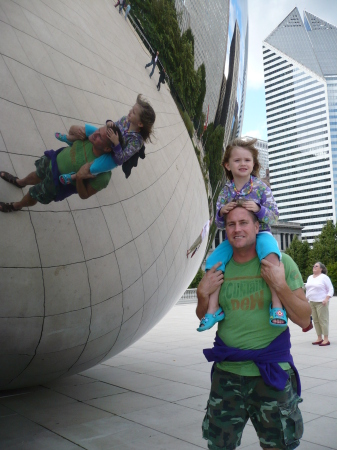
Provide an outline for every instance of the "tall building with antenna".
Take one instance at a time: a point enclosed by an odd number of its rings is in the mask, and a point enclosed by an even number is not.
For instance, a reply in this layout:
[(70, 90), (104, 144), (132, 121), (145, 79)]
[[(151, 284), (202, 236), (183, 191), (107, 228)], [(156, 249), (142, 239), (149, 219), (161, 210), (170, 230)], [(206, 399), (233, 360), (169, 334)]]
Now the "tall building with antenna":
[(328, 23), (305, 11), (303, 21), (296, 7), (263, 42), (263, 55), (269, 158), (270, 184), (279, 209), (281, 220), (300, 223), (303, 227), (302, 237), (311, 243), (328, 220), (336, 221), (337, 179), (337, 27)]

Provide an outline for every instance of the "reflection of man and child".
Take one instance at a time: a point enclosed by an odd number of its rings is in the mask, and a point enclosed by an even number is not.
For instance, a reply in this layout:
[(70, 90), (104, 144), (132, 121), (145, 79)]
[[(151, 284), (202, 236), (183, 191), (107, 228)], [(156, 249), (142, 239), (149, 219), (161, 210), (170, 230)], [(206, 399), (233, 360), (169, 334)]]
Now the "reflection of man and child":
[(116, 122), (108, 121), (105, 126), (98, 128), (91, 125), (79, 126), (72, 126), (67, 135), (55, 134), (58, 140), (65, 142), (67, 146), (56, 151), (48, 150), (40, 159), (35, 162), (36, 170), (23, 178), (16, 177), (7, 172), (1, 171), (0, 177), (4, 180), (19, 188), (30, 185), (29, 191), (20, 201), (8, 203), (0, 202), (0, 212), (8, 213), (18, 211), (25, 207), (33, 206), (37, 203), (48, 204), (53, 201), (60, 201), (75, 193), (85, 200), (108, 186), (111, 176), (111, 171), (117, 167), (131, 162), (132, 166), (137, 166), (137, 158), (144, 149), (144, 143), (150, 141), (156, 116), (152, 107), (139, 93), (135, 105), (130, 109), (129, 114)]
[[(226, 240), (216, 248), (206, 262), (206, 272), (197, 289), (198, 302), (196, 312), (200, 325), (197, 331), (204, 331), (219, 323), (213, 348), (203, 350), (207, 361), (213, 362), (210, 393), (202, 426), (203, 436), (208, 442), (208, 448), (236, 448), (240, 446), (243, 430), (248, 420), (253, 424), (263, 448), (296, 448), (303, 433), (303, 420), (298, 405), (301, 393), (300, 379), (290, 352), (290, 333), (287, 325), (288, 317), (297, 325), (305, 329), (310, 322), (310, 307), (304, 294), (302, 277), (294, 261), (287, 254), (281, 256), (277, 243), (270, 232), (270, 225), (278, 219), (277, 207), (270, 188), (258, 178), (259, 173), (258, 150), (254, 147), (255, 139), (245, 142), (237, 138), (227, 146), (222, 163), (228, 180), (218, 197), (215, 220), (218, 227), (226, 230)], [(323, 328), (317, 332), (320, 345), (324, 342), (320, 333), (326, 334)]]

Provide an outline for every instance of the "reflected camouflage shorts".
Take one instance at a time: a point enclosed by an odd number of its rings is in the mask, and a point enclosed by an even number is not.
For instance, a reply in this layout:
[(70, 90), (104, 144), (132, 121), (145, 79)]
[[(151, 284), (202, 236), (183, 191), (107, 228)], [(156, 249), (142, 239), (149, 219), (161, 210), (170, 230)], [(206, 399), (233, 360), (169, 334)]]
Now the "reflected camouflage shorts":
[(215, 368), (212, 380), (211, 390), (207, 406), (207, 411), (202, 426), (203, 436), (208, 442), (208, 449), (213, 450), (232, 450), (240, 445), (243, 430), (249, 418), (250, 418), (259, 438), (261, 447), (292, 450), (299, 446), (299, 440), (303, 434), (303, 419), (297, 404), (303, 401), (297, 394), (297, 385), (295, 375), (291, 369), (286, 372), (290, 375), (284, 391), (279, 391), (272, 387), (266, 385), (261, 377), (250, 377), (238, 375)]
[(50, 165), (50, 159), (43, 155), (41, 158), (35, 161), (36, 171), (37, 176), (41, 179), (41, 182), (36, 185), (29, 188), (29, 195), (40, 203), (44, 204), (48, 204), (54, 200), (56, 196), (57, 192), (53, 179), (53, 177)]

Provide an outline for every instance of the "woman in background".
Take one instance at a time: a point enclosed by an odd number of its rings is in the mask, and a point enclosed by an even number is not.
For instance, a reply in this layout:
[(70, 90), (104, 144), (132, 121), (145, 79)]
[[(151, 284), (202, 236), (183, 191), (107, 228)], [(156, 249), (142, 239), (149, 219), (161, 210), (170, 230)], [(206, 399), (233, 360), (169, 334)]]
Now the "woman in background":
[[(328, 338), (329, 328), (329, 300), (333, 295), (334, 289), (330, 279), (327, 275), (327, 268), (320, 262), (316, 262), (313, 267), (313, 275), (309, 275), (306, 285), (306, 296), (310, 303), (314, 325), (317, 335), (317, 340), (311, 344), (313, 345), (326, 346), (331, 345)], [(324, 338), (321, 338), (323, 334)]]

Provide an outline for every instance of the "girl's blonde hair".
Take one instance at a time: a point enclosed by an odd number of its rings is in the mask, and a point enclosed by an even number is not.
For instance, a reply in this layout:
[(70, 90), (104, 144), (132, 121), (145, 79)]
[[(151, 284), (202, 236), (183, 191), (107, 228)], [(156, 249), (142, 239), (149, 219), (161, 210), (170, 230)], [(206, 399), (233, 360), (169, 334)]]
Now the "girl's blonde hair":
[(239, 147), (243, 148), (249, 151), (252, 155), (254, 164), (252, 173), (251, 174), (256, 177), (259, 177), (259, 172), (261, 167), (258, 158), (258, 150), (254, 145), (257, 141), (257, 139), (251, 139), (246, 141), (239, 138), (237, 138), (232, 141), (228, 143), (222, 161), (221, 165), (222, 165), (225, 171), (226, 175), (229, 180), (233, 180), (233, 175), (231, 171), (227, 170), (225, 166), (229, 161), (233, 148)]
[(156, 117), (156, 115), (151, 105), (147, 101), (143, 99), (140, 93), (137, 97), (136, 103), (141, 107), (140, 116), (140, 120), (143, 125), (139, 132), (143, 138), (144, 142), (151, 141), (151, 136), (153, 136), (153, 127)]

